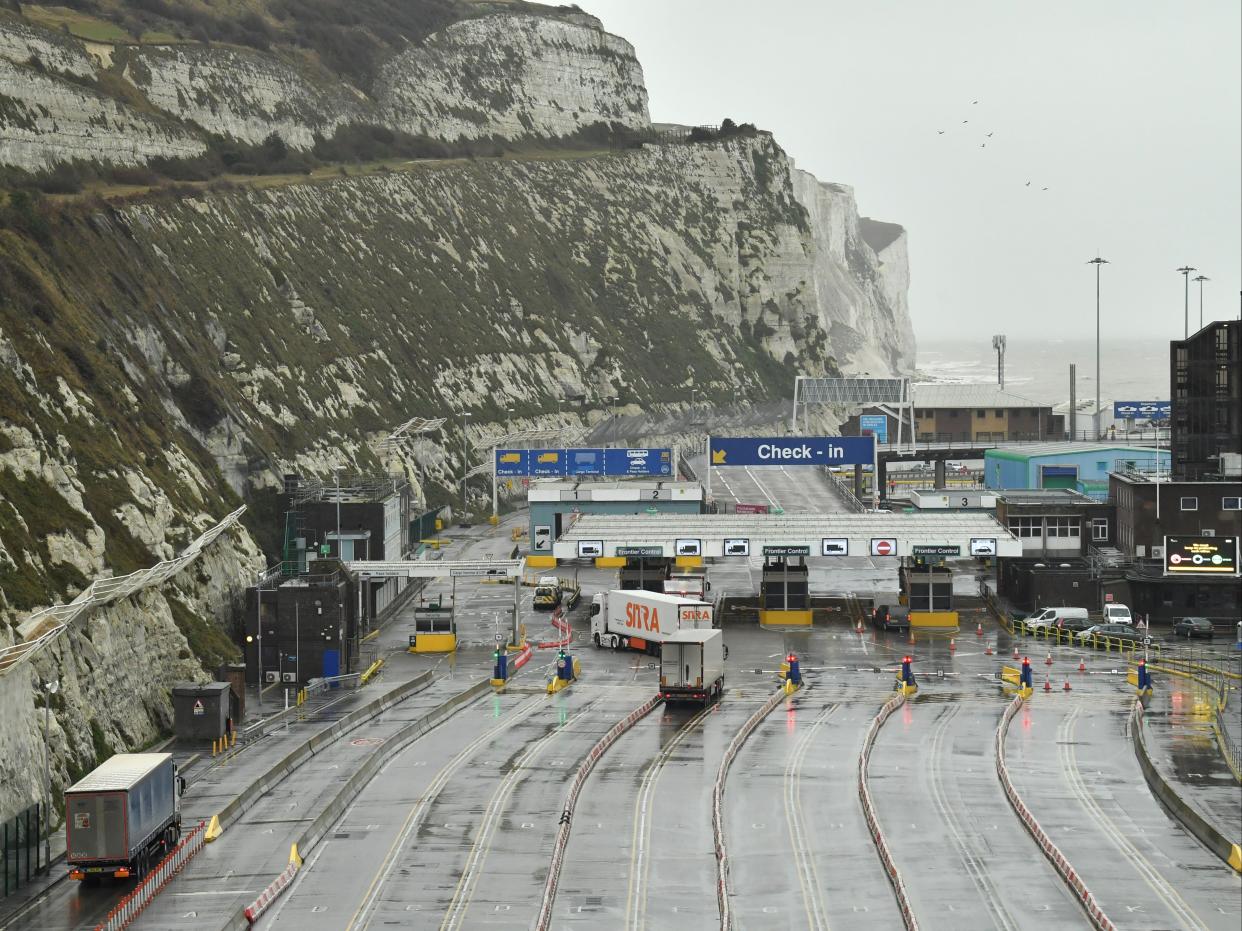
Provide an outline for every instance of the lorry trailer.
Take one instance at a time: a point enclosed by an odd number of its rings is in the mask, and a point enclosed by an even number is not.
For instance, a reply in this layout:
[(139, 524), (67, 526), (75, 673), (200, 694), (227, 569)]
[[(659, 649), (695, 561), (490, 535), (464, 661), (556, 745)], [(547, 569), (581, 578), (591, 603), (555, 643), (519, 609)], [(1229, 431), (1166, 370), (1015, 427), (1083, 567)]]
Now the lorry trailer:
[(679, 630), (711, 629), (713, 625), (713, 606), (700, 600), (634, 589), (608, 591), (593, 596), (591, 608), (591, 622), (592, 638), (596, 646), (614, 649), (632, 649), (658, 656), (660, 643)]
[(704, 630), (678, 630), (660, 644), (660, 696), (666, 703), (687, 702), (700, 702), (705, 706), (721, 698), (724, 681), (724, 659), (723, 634), (720, 629)]
[(70, 878), (96, 882), (105, 877), (120, 879), (140, 878), (173, 849), (181, 832), (180, 799), (186, 783), (179, 775), (171, 754), (165, 753), (116, 754), (78, 782), (65, 790), (66, 856)]
[(677, 570), (663, 582), (663, 590), (665, 594), (671, 594), (686, 598), (692, 598), (699, 601), (707, 601), (707, 595), (711, 587), (703, 570)]

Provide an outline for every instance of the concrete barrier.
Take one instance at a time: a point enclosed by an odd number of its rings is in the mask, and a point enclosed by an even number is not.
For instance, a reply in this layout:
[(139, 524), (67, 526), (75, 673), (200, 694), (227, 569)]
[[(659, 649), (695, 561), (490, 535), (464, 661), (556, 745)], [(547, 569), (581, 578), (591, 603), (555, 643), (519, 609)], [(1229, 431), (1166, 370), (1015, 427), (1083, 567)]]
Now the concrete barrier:
[(1201, 815), (1191, 804), (1184, 800), (1164, 777), (1151, 759), (1143, 733), (1144, 706), (1136, 699), (1131, 714), (1131, 732), (1137, 757), (1145, 778), (1153, 793), (1175, 819), (1212, 852), (1237, 872), (1242, 873), (1242, 846), (1229, 839), (1214, 825)]
[(425, 672), (342, 717), (327, 729), (319, 732), (288, 753), (283, 758), (254, 780), (217, 813), (216, 818), (222, 832), (269, 790), (284, 779), (324, 747), (330, 744), (343, 734), (431, 684), (433, 680), (432, 672)]
[(1100, 931), (1116, 931), (1116, 927), (1102, 910), (1080, 876), (1036, 820), (1015, 789), (1009, 776), (1005, 758), (1005, 737), (1012, 718), (1025, 702), (1022, 696), (1016, 696), (1008, 706), (1003, 715), (995, 736), (996, 769), (1007, 798), (1023, 825), (1069, 888), (1071, 892), (1086, 912), (1093, 926)]
[(867, 784), (867, 771), (870, 753), (881, 726), (893, 712), (906, 701), (905, 693), (900, 691), (887, 701), (873, 720), (865, 735), (858, 761), (858, 791), (866, 823), (894, 891), (906, 931), (918, 931), (918, 924), (901, 877), (878, 822)]
[[(423, 717), (406, 725), (378, 746), (337, 792), (331, 801), (320, 814), (305, 830), (294, 845), (303, 858), (327, 832), (371, 780), (389, 760), (413, 742), (441, 723), (462, 706), (474, 700), (490, 688), (490, 680), (482, 680), (440, 704)], [(291, 884), (298, 867), (292, 864), (269, 885), (260, 897), (234, 914), (227, 927), (245, 927), (251, 922), (250, 913), (256, 918), (271, 905), (273, 900)]]

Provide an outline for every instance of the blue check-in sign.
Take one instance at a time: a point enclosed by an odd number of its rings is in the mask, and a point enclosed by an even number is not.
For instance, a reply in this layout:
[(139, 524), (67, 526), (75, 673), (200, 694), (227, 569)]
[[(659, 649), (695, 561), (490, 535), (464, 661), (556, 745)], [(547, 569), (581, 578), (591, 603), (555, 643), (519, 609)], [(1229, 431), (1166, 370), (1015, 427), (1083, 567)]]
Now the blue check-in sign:
[(1114, 401), (1114, 419), (1168, 420), (1171, 414), (1171, 401)]
[(495, 474), (499, 477), (520, 477), (529, 475), (529, 451), (522, 449), (496, 449)]
[(566, 451), (562, 449), (535, 449), (529, 451), (530, 461), (530, 475), (540, 477), (557, 477), (566, 475)]
[(875, 454), (875, 436), (860, 437), (710, 438), (709, 445), (711, 466), (787, 466), (872, 464)]

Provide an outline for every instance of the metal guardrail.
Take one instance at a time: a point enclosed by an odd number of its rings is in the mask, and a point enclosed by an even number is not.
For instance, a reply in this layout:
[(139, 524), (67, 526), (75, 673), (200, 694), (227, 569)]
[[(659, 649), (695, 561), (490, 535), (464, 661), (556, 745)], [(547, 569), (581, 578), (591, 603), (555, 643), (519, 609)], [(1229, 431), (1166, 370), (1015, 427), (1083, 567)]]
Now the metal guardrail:
[(858, 513), (864, 512), (870, 509), (855, 495), (851, 486), (836, 473), (825, 468), (824, 473), (830, 481), (834, 489), (848, 510)]
[(918, 931), (918, 925), (906, 889), (879, 824), (867, 783), (867, 773), (870, 754), (880, 728), (892, 713), (906, 701), (905, 692), (898, 692), (885, 703), (872, 721), (865, 735), (857, 766), (857, 779), (859, 796), (867, 825), (893, 889), (907, 931)]
[(637, 707), (608, 731), (594, 746), (580, 765), (570, 785), (563, 808), (556, 838), (535, 927), (539, 931), (547, 931), (551, 923), (552, 909), (555, 900), (564, 854), (572, 827), (572, 820), (578, 797), (589, 775), (600, 758), (615, 741), (638, 721), (652, 711), (662, 700), (655, 696)]
[(243, 505), (197, 538), (177, 557), (124, 576), (96, 580), (70, 603), (54, 605), (33, 613), (17, 627), (23, 641), (0, 650), (0, 675), (4, 675), (33, 656), (63, 633), (72, 622), (90, 610), (120, 600), (148, 587), (162, 583), (197, 559), (204, 549), (235, 524), (247, 508)]

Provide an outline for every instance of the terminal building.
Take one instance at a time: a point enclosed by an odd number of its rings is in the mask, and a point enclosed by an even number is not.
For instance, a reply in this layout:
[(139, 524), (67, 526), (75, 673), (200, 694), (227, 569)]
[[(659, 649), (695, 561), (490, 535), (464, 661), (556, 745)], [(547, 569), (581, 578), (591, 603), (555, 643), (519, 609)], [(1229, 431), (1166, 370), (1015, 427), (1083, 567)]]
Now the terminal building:
[[(1004, 390), (993, 384), (956, 384), (921, 383), (910, 386), (914, 419), (913, 434), (920, 443), (953, 442), (973, 442), (988, 443), (1018, 440), (1031, 441), (1062, 438), (1065, 429), (1064, 416), (1054, 413), (1051, 405), (1031, 400)], [(884, 406), (874, 406), (861, 412), (862, 416), (885, 417), (886, 436), (880, 442), (895, 440), (900, 412)], [(848, 418), (841, 428), (842, 435), (861, 435), (859, 415)], [(910, 424), (906, 421), (901, 429), (905, 436), (910, 436)]]

